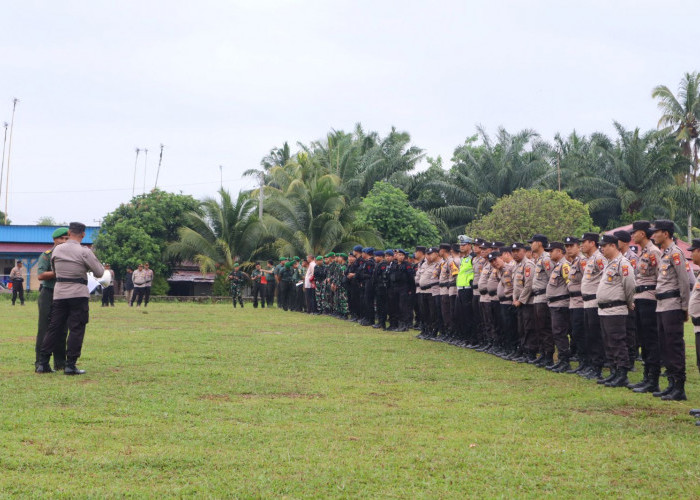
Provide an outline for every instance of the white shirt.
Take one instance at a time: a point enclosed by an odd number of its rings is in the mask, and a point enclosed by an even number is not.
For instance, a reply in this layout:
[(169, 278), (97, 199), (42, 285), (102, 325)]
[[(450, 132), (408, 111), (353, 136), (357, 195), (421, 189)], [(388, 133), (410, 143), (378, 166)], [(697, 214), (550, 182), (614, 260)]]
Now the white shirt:
[(312, 261), (309, 265), (306, 272), (304, 280), (304, 288), (312, 288), (311, 278), (312, 278), (314, 274), (315, 264), (316, 266), (315, 261)]

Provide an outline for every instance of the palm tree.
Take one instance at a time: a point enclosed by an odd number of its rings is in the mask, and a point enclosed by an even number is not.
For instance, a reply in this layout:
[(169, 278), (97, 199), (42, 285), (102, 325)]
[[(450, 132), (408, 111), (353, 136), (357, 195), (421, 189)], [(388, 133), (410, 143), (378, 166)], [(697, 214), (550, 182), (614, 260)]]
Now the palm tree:
[(191, 260), (199, 266), (202, 273), (210, 272), (219, 267), (231, 269), (235, 261), (250, 261), (261, 255), (270, 248), (271, 241), (264, 226), (258, 218), (256, 212), (256, 202), (246, 193), (239, 193), (237, 199), (233, 200), (228, 191), (221, 189), (219, 193), (220, 201), (207, 197), (201, 204), (202, 214), (192, 213), (188, 214), (186, 224), (179, 231), (179, 240), (168, 246), (168, 256), (183, 260)]
[(692, 213), (695, 205), (686, 205), (696, 201), (694, 196), (690, 196), (692, 177), (692, 187), (696, 185), (698, 169), (698, 151), (700, 147), (699, 135), (700, 105), (700, 73), (686, 73), (680, 83), (677, 98), (667, 86), (661, 85), (654, 88), (652, 92), (652, 97), (658, 99), (658, 106), (662, 111), (662, 115), (659, 121), (659, 127), (665, 127), (664, 130), (673, 134), (680, 145), (683, 155), (690, 163), (689, 168), (683, 176), (688, 193), (677, 200), (687, 213), (688, 221), (688, 240), (692, 238)]

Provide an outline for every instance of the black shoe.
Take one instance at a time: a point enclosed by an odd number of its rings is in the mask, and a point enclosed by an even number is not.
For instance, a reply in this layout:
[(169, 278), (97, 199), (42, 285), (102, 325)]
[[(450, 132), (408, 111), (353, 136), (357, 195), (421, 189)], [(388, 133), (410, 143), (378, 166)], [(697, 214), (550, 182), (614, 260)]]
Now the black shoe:
[(674, 388), (674, 381), (673, 377), (668, 377), (669, 383), (667, 387), (667, 388), (662, 391), (656, 391), (651, 394), (655, 397), (662, 397), (672, 392)]
[(557, 367), (551, 371), (557, 373), (567, 373), (572, 370), (570, 364), (568, 360), (563, 360), (565, 361), (560, 362), (558, 367)]
[(587, 364), (583, 362), (581, 362), (578, 366), (577, 368), (571, 368), (565, 372), (568, 374), (577, 374), (583, 371), (587, 370)]
[(556, 364), (553, 359), (553, 354), (550, 354), (545, 356), (545, 361), (543, 365), (541, 366), (546, 369), (550, 370), (556, 366)]
[(54, 371), (48, 363), (38, 363), (35, 367), (35, 373), (41, 374), (50, 373), (54, 373)]
[(605, 384), (606, 387), (610, 387), (614, 388), (619, 387), (626, 387), (629, 382), (627, 377), (628, 369), (624, 368), (619, 368), (616, 373), (617, 373), (616, 377), (611, 381)]
[(377, 323), (371, 326), (375, 329), (385, 329), (384, 325), (380, 324), (381, 323)]
[(589, 380), (595, 380), (602, 379), (602, 367), (600, 366), (592, 366), (590, 370), (586, 372), (585, 373), (584, 377)]
[(64, 369), (64, 374), (67, 375), (81, 375), (87, 373), (83, 370), (77, 369), (77, 367), (73, 364), (67, 364)]
[(644, 366), (643, 378), (639, 383), (633, 384), (629, 383), (628, 388), (633, 390), (634, 389), (642, 387), (647, 385), (649, 381), (649, 377), (650, 367), (647, 365)]
[(688, 399), (685, 393), (684, 388), (685, 380), (679, 380), (674, 382), (673, 390), (665, 395), (661, 396), (661, 399), (665, 401), (684, 401)]
[(691, 409), (689, 412), (690, 415), (694, 417), (700, 417), (700, 409)]
[(617, 375), (617, 372), (614, 367), (610, 369), (610, 374), (608, 377), (604, 378), (600, 378), (597, 380), (597, 384), (602, 385), (607, 383), (615, 379)]

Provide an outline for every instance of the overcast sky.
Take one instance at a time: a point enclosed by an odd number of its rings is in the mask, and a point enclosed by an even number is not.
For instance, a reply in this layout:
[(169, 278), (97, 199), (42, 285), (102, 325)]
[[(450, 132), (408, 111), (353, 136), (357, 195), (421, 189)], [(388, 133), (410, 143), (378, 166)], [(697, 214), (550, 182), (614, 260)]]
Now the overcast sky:
[[(13, 96), (20, 99), (16, 113), (10, 170), (9, 215), (14, 224), (32, 224), (43, 216), (93, 224), (132, 196), (135, 148), (149, 148), (145, 188), (153, 188), (160, 144), (166, 144), (158, 185), (166, 190), (202, 197), (214, 195), (220, 184), (219, 165), (223, 165), (223, 185), (234, 192), (252, 186), (253, 181), (240, 176), (245, 169), (258, 167), (261, 158), (276, 145), (317, 140), (331, 129), (350, 130), (356, 122), (385, 136), (391, 126), (410, 132), (413, 142), (449, 166), (452, 150), (481, 125), (493, 133), (501, 125), (512, 131), (532, 127), (549, 141), (558, 132), (613, 132), (613, 119), (628, 127), (656, 128), (659, 112), (650, 96), (653, 86), (663, 83), (675, 89), (685, 72), (700, 70), (697, 31), (700, 1), (589, 1), (585, 2), (537, 1), (294, 1), (234, 0), (162, 1), (40, 1), (0, 2), (2, 25), (0, 32), (0, 121), (10, 122)], [(142, 154), (136, 171), (136, 193), (144, 190), (144, 159)], [(5, 182), (3, 178), (0, 211), (5, 207)]]

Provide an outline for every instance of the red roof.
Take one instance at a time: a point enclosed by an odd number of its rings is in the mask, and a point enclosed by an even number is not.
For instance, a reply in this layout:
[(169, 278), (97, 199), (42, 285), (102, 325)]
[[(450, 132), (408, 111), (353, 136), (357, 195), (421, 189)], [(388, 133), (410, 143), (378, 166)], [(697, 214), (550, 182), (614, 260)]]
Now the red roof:
[(0, 253), (36, 253), (38, 254), (50, 249), (53, 248), (53, 244), (35, 243), (0, 243)]

